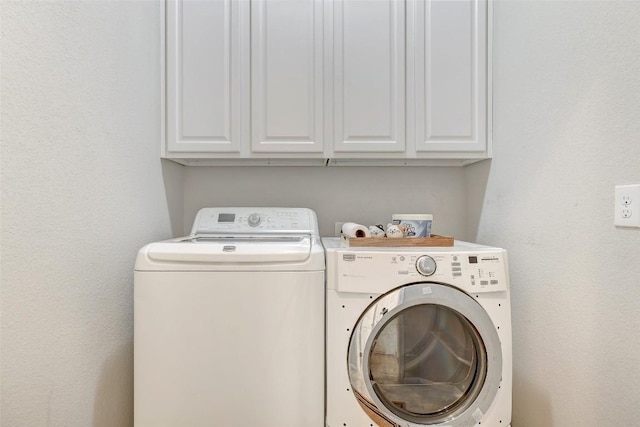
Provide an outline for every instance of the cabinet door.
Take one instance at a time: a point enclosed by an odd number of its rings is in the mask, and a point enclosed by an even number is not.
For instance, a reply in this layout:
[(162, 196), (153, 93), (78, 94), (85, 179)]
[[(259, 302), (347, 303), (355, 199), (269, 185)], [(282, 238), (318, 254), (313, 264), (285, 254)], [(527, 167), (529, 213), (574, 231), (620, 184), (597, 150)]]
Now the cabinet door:
[(405, 0), (340, 0), (333, 3), (333, 20), (334, 136), (334, 152), (405, 152)]
[(248, 117), (243, 119), (242, 91), (249, 90), (248, 72), (244, 83), (241, 67), (244, 55), (248, 60), (248, 41), (249, 29), (242, 19), (248, 20), (248, 4), (242, 1), (224, 0), (168, 0), (166, 13), (167, 55), (166, 86), (167, 108), (167, 147), (169, 152), (240, 152), (244, 120), (248, 124)]
[(471, 152), (486, 150), (487, 116), (487, 0), (431, 0), (425, 1), (417, 0), (411, 5), (415, 16), (415, 33), (410, 37), (415, 37), (415, 80), (409, 82), (409, 91), (415, 98), (415, 111), (410, 112), (408, 125), (415, 131), (416, 151), (428, 151)]
[(252, 152), (322, 152), (323, 148), (323, 4), (322, 0), (251, 0), (251, 70)]

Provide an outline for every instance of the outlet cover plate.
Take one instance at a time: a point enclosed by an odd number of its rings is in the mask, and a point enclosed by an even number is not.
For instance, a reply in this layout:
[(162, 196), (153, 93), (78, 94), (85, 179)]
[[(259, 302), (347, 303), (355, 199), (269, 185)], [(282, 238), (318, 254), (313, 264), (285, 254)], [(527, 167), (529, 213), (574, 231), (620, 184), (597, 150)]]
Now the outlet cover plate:
[(621, 227), (636, 227), (640, 228), (640, 184), (636, 184), (632, 185), (619, 185), (615, 186), (615, 192), (614, 201), (615, 205), (614, 214), (614, 225)]

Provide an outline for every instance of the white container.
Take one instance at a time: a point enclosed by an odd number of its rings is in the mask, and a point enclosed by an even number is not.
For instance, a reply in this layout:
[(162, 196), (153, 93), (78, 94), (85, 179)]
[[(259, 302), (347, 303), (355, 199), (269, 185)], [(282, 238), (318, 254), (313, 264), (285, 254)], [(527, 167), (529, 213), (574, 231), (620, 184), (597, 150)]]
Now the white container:
[(431, 237), (431, 229), (433, 217), (433, 214), (392, 214), (392, 223), (396, 225), (405, 225), (405, 237), (413, 238), (422, 237)]

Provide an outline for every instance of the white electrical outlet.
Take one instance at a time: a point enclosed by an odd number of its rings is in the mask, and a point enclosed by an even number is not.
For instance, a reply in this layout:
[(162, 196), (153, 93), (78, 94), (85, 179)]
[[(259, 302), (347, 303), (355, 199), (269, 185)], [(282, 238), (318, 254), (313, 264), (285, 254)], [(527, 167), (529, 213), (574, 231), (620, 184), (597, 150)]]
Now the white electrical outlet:
[(621, 185), (615, 186), (615, 208), (614, 225), (624, 227), (636, 227), (640, 228), (640, 184), (636, 184), (634, 185)]

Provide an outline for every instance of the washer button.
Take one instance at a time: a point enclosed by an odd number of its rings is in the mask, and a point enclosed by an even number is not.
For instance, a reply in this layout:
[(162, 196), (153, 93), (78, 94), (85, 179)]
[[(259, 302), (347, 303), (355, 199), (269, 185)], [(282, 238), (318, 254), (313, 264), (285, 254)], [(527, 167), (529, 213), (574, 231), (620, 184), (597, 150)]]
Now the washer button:
[(249, 215), (248, 220), (247, 218), (248, 224), (252, 227), (254, 227), (258, 226), (261, 222), (261, 218), (259, 214), (255, 213)]

